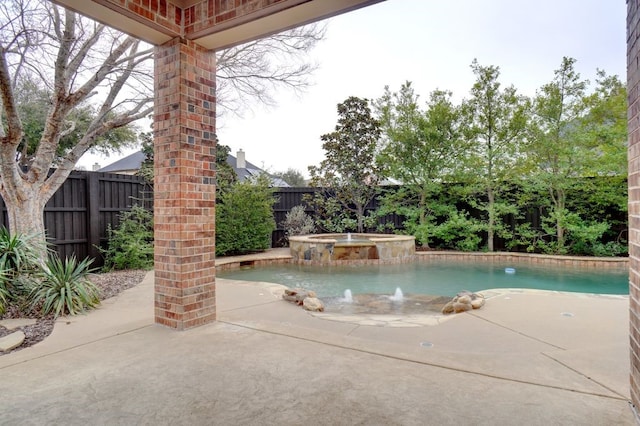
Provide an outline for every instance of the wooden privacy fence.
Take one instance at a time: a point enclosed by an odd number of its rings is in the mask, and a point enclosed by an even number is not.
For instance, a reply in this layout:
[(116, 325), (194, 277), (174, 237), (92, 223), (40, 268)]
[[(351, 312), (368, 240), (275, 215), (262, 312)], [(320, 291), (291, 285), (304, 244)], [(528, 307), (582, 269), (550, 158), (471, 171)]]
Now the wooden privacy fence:
[[(141, 177), (129, 175), (83, 171), (74, 171), (46, 205), (44, 212), (44, 221), (48, 239), (62, 258), (73, 255), (80, 259), (87, 257), (95, 258), (93, 266), (100, 267), (104, 263), (99, 247), (106, 248), (108, 227), (116, 228), (119, 224), (119, 216), (122, 212), (130, 210), (133, 205), (141, 205), (151, 210), (153, 206), (153, 189)], [(274, 216), (277, 226), (272, 235), (272, 247), (282, 246), (285, 242), (282, 224), (288, 211), (295, 206), (303, 203), (304, 194), (314, 195), (316, 188), (302, 188), (278, 188), (274, 194), (277, 201), (274, 206)], [(7, 210), (0, 196), (0, 225), (8, 226)], [(367, 206), (367, 210), (377, 208), (377, 199)], [(392, 218), (397, 227), (401, 226), (398, 218)], [(307, 207), (307, 213), (313, 215), (314, 211)]]
[[(95, 259), (93, 266), (103, 266), (103, 260), (99, 247), (106, 247), (108, 227), (116, 228), (119, 223), (119, 216), (122, 212), (130, 210), (133, 205), (141, 205), (149, 210), (153, 208), (152, 188), (142, 177), (127, 175), (82, 171), (74, 171), (46, 205), (44, 213), (45, 226), (49, 240), (62, 258), (73, 255), (80, 259), (91, 257)], [(303, 186), (302, 188), (277, 188), (274, 193), (276, 200), (273, 208), (276, 228), (272, 235), (272, 247), (283, 246), (286, 242), (282, 224), (288, 211), (297, 205), (305, 205), (306, 212), (312, 216), (315, 214), (314, 210), (303, 202), (303, 197), (308, 194), (312, 196), (318, 189)], [(390, 223), (397, 229), (402, 229), (403, 218), (394, 213), (378, 219), (380, 225)], [(540, 212), (538, 208), (527, 213), (526, 219), (534, 228), (540, 226)], [(3, 201), (0, 197), (0, 224), (8, 227), (7, 212)], [(375, 210), (380, 206), (377, 197), (366, 207), (366, 211)], [(505, 248), (505, 242), (496, 237), (495, 248), (500, 251)], [(515, 218), (511, 217), (506, 219), (509, 226), (515, 226)], [(621, 221), (620, 233), (626, 231), (626, 222)], [(620, 219), (626, 219), (625, 215), (619, 213)]]
[[(134, 204), (143, 205), (148, 208), (152, 208), (152, 197), (151, 188), (142, 177), (127, 175), (82, 171), (74, 171), (46, 205), (44, 212), (44, 222), (48, 239), (62, 258), (73, 255), (80, 259), (91, 257), (95, 259), (93, 266), (102, 266), (103, 262), (99, 247), (106, 247), (108, 225), (115, 227), (119, 224), (119, 214), (130, 209)], [(4, 201), (0, 197), (0, 225), (8, 226), (8, 216)]]

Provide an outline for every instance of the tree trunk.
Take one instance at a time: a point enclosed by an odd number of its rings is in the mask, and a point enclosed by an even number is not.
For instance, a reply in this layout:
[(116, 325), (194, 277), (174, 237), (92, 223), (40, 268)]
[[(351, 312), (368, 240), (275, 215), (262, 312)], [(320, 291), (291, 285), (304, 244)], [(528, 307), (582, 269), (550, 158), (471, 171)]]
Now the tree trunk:
[(494, 193), (492, 188), (488, 188), (488, 211), (489, 219), (488, 217), (487, 238), (487, 247), (489, 252), (494, 252), (494, 244), (495, 222), (495, 211), (494, 207), (495, 199)]
[(43, 213), (44, 209), (44, 203), (40, 201), (42, 197), (36, 193), (24, 198), (15, 198), (9, 202), (5, 202), (8, 213), (9, 224), (9, 228), (11, 235), (20, 235), (28, 239), (36, 253), (43, 263), (47, 257), (47, 247)]
[(364, 210), (364, 206), (358, 205), (356, 206), (357, 224), (357, 232), (359, 233), (363, 233), (364, 228), (363, 224)]
[(561, 255), (564, 251), (565, 241), (565, 228), (563, 222), (565, 214), (566, 196), (563, 190), (558, 189), (556, 199), (557, 201), (556, 206), (557, 210), (556, 215), (557, 246), (557, 253)]
[[(422, 192), (420, 198), (419, 207), (420, 211), (419, 224), (421, 227), (425, 226), (426, 222), (426, 196), (425, 192)], [(429, 245), (429, 241), (428, 236), (424, 242), (423, 240), (423, 244), (425, 248), (430, 248)]]

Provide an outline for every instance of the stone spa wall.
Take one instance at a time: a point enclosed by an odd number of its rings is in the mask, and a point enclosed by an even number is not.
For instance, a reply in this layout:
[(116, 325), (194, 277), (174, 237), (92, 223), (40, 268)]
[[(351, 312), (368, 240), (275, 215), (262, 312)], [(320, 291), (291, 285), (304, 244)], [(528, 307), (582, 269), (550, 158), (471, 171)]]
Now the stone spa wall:
[(293, 263), (302, 264), (326, 265), (333, 264), (391, 264), (412, 262), (415, 258), (415, 238), (411, 236), (379, 234), (315, 234), (317, 235), (295, 236), (289, 238), (290, 249)]

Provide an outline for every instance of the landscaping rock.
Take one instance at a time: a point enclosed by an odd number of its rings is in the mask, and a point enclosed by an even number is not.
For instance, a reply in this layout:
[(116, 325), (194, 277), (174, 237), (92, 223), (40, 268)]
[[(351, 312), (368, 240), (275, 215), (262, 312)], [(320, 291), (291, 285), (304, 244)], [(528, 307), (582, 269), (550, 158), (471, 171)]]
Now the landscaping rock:
[(9, 319), (0, 320), (0, 327), (3, 327), (9, 330), (13, 330), (20, 327), (36, 324), (37, 320), (28, 318), (13, 318)]
[(303, 301), (307, 298), (317, 298), (315, 291), (307, 290), (300, 288), (295, 289), (285, 289), (283, 296), (283, 299), (297, 304), (298, 305), (303, 305)]
[(306, 310), (310, 311), (323, 312), (324, 310), (324, 305), (322, 301), (318, 299), (316, 293), (313, 291), (300, 288), (293, 289), (284, 289), (283, 299), (301, 306)]
[(442, 313), (444, 314), (457, 313), (469, 311), (473, 309), (479, 309), (485, 304), (485, 300), (483, 295), (466, 291), (458, 293), (456, 297), (455, 297), (442, 308)]
[(473, 309), (478, 309), (485, 305), (485, 301), (484, 297), (477, 297), (477, 298), (472, 300), (471, 303)]
[(21, 345), (24, 341), (26, 336), (22, 331), (18, 331), (0, 338), (0, 351), (4, 352), (5, 351), (9, 351)]
[(459, 313), (471, 310), (473, 309), (470, 302), (468, 303), (457, 302), (453, 302), (453, 309), (455, 313)]
[(303, 307), (305, 310), (319, 312), (323, 312), (324, 310), (324, 305), (321, 300), (315, 297), (308, 297), (303, 300)]

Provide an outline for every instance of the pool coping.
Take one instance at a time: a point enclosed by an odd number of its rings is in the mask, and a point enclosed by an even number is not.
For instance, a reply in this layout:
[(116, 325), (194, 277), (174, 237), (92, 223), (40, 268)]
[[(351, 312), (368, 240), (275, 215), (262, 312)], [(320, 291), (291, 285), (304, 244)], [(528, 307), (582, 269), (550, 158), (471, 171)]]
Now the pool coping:
[(590, 268), (623, 268), (628, 267), (628, 257), (599, 257), (581, 256), (555, 255), (531, 253), (507, 252), (471, 252), (437, 251), (424, 251), (416, 252), (416, 258), (420, 261), (447, 260), (479, 260), (497, 262), (520, 261), (526, 261), (532, 264), (578, 266)]
[[(508, 252), (470, 252), (440, 251), (434, 250), (432, 251), (418, 251), (415, 255), (415, 261), (425, 262), (446, 260), (507, 262), (512, 261), (526, 261), (532, 264), (578, 266), (590, 268), (628, 268), (628, 257), (599, 257), (577, 256), (565, 256), (541, 254)], [(273, 264), (293, 263), (293, 257), (290, 253), (289, 248), (274, 248), (262, 252), (236, 256), (229, 256), (215, 259), (216, 269), (220, 271), (239, 268), (243, 266), (263, 266)], [(363, 265), (362, 261), (343, 261), (341, 265)]]

